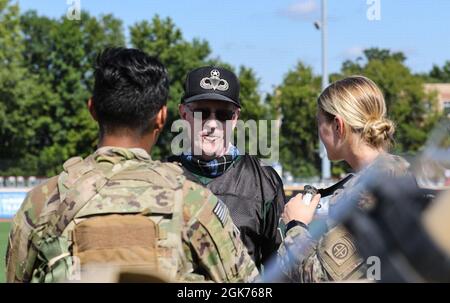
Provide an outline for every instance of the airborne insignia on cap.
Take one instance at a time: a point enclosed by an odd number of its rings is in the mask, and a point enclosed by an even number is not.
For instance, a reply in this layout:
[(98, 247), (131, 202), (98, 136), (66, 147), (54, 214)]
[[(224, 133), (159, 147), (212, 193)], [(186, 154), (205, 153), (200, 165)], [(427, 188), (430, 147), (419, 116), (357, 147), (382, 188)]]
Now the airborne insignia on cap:
[(220, 79), (220, 73), (217, 69), (213, 69), (210, 74), (211, 74), (211, 77), (206, 77), (201, 79), (200, 84), (200, 85), (203, 89), (212, 90), (210, 89), (215, 90), (224, 91), (228, 90), (229, 86), (228, 82), (224, 79)]
[(224, 227), (228, 219), (228, 209), (226, 205), (219, 199), (217, 204), (216, 205), (213, 210), (214, 213), (222, 224)]

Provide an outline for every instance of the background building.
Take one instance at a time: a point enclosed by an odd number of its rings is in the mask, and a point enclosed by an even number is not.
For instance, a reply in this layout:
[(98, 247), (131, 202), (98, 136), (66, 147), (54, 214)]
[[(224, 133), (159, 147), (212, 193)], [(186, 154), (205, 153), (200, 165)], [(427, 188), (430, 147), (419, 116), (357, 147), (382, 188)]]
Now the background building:
[(446, 114), (450, 116), (450, 83), (429, 83), (425, 84), (425, 90), (428, 94), (430, 92), (434, 92), (437, 94), (438, 106), (438, 107), (441, 112), (445, 112)]

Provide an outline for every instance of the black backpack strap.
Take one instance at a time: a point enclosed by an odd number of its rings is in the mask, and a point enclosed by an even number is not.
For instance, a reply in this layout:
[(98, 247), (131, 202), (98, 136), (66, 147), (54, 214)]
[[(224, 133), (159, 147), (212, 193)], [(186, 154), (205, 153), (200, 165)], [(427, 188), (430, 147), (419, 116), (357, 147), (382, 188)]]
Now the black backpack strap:
[(327, 188), (318, 189), (318, 193), (320, 194), (322, 198), (333, 194), (336, 190), (342, 188), (353, 176), (354, 178), (354, 174), (349, 174), (343, 179), (338, 182)]

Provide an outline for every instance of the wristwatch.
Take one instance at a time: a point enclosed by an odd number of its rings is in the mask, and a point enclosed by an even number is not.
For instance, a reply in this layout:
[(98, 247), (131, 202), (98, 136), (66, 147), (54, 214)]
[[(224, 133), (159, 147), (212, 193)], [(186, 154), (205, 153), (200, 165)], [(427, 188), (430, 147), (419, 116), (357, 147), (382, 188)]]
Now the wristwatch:
[(286, 226), (286, 232), (290, 230), (292, 228), (296, 226), (300, 226), (308, 230), (308, 226), (304, 223), (300, 221), (296, 220), (291, 220)]

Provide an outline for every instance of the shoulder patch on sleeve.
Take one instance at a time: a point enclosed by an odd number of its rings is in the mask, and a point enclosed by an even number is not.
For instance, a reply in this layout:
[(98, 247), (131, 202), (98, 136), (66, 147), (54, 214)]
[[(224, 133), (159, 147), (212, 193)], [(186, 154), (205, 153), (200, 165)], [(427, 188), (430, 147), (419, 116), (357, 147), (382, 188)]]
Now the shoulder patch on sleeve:
[(351, 235), (343, 228), (338, 226), (329, 231), (320, 242), (318, 249), (318, 254), (321, 260), (321, 263), (333, 280), (337, 281), (344, 280), (350, 277), (353, 277), (363, 263), (363, 259), (359, 256)]

